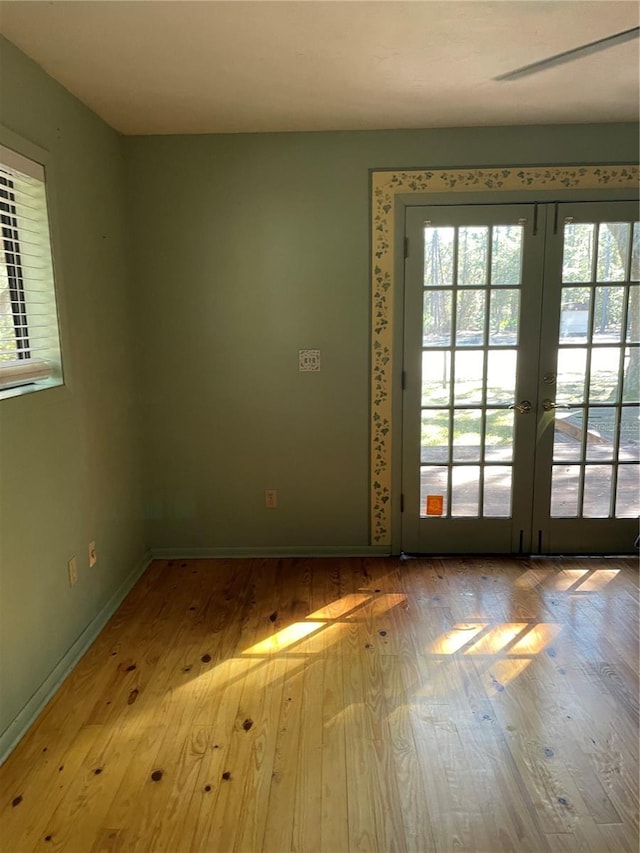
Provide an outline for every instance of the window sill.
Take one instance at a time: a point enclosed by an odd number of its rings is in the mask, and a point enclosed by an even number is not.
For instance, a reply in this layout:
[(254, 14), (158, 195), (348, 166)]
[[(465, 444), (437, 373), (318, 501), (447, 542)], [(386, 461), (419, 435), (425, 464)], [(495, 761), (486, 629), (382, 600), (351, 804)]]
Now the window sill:
[(62, 378), (53, 374), (53, 366), (50, 362), (40, 359), (25, 360), (0, 363), (0, 400), (31, 393), (62, 385)]

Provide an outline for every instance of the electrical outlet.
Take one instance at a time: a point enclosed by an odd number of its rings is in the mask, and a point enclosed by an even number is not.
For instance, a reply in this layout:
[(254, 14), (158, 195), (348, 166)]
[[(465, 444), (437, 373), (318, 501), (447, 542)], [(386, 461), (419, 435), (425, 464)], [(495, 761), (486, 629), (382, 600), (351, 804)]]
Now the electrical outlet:
[(265, 492), (265, 508), (277, 508), (278, 504), (277, 490), (267, 489)]
[(96, 545), (95, 541), (89, 543), (88, 550), (88, 556), (89, 568), (95, 566), (97, 559)]
[(68, 573), (69, 583), (72, 588), (77, 582), (78, 578), (77, 561), (75, 556), (68, 561)]

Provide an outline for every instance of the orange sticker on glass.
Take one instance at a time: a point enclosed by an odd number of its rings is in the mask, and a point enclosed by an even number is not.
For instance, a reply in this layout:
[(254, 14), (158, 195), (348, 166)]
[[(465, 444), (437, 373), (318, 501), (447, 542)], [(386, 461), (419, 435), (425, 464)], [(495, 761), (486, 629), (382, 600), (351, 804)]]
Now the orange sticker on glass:
[(442, 516), (443, 512), (443, 495), (427, 495), (426, 502), (426, 515)]

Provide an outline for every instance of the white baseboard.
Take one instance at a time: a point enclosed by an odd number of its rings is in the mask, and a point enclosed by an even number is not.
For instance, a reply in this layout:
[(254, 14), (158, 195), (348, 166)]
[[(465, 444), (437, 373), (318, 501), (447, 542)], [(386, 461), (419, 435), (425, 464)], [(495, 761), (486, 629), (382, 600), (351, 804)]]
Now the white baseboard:
[(148, 567), (151, 561), (151, 553), (147, 552), (121, 585), (86, 627), (45, 680), (31, 697), (23, 708), (0, 736), (0, 765), (2, 765), (67, 677), (97, 637), (137, 581)]
[(152, 548), (150, 553), (153, 559), (198, 559), (237, 558), (318, 557), (365, 557), (390, 556), (390, 546), (383, 547), (373, 546), (336, 546), (298, 547), (284, 546), (282, 547), (252, 547), (198, 548), (187, 547), (181, 548)]

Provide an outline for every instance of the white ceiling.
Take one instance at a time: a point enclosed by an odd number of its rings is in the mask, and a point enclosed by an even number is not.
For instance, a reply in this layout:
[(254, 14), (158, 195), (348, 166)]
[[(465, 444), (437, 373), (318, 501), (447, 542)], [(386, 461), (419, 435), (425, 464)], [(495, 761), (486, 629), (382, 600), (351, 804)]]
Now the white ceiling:
[(500, 0), (424, 0), (385, 2), (326, 0), (140, 0), (120, 2), (113, 0), (1, 0), (0, 31), (46, 71), (117, 130), (125, 134), (143, 134), (384, 129), (546, 123), (638, 121), (638, 39), (511, 83), (493, 81), (498, 74), (638, 25), (640, 5), (634, 0)]

